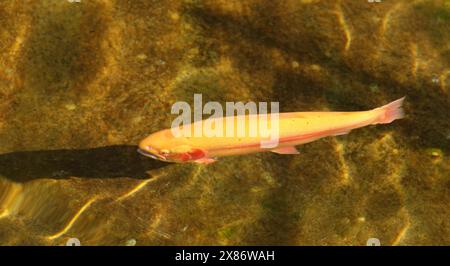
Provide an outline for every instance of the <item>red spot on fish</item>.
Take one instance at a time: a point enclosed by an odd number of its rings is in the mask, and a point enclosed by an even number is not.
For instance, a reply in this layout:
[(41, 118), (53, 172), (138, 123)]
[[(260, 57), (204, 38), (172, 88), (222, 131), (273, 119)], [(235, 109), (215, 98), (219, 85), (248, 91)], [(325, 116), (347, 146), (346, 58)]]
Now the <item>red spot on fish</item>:
[(187, 153), (177, 153), (179, 154), (174, 154), (170, 156), (171, 161), (172, 160), (181, 161), (186, 162), (184, 161), (189, 161), (190, 159), (190, 155)]
[(183, 161), (189, 161), (191, 158), (189, 154), (187, 153), (182, 153), (180, 157), (182, 158), (179, 158)]
[(183, 153), (173, 154), (169, 156), (170, 158), (168, 159), (185, 162), (188, 161), (194, 161), (205, 157), (206, 153), (203, 150), (199, 149), (194, 149), (190, 151), (185, 153)]
[(189, 155), (191, 160), (197, 160), (202, 158), (206, 155), (204, 151), (200, 149), (193, 149), (192, 151), (188, 152)]

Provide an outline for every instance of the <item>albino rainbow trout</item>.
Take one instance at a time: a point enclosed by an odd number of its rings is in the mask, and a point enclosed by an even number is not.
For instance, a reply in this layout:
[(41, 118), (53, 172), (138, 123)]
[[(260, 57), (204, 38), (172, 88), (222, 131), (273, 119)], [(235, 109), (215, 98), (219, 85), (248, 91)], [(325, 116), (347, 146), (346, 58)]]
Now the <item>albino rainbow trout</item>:
[[(224, 134), (220, 136), (175, 136), (171, 129), (162, 130), (148, 136), (140, 142), (138, 152), (146, 156), (163, 161), (174, 162), (191, 162), (207, 164), (216, 161), (219, 157), (269, 151), (281, 154), (298, 154), (296, 145), (307, 143), (325, 137), (346, 134), (353, 129), (370, 125), (390, 123), (394, 120), (404, 118), (402, 107), (404, 97), (383, 106), (367, 111), (343, 112), (300, 112), (280, 113), (277, 120), (278, 136), (276, 146), (268, 148), (261, 145), (262, 141), (267, 140), (267, 135), (257, 134), (250, 134), (250, 126), (254, 121), (257, 125), (263, 121), (260, 115), (250, 115), (234, 116), (231, 120), (234, 124), (234, 130), (239, 117), (245, 121), (245, 130), (244, 135), (231, 137)], [(205, 120), (182, 126), (187, 132), (192, 131), (195, 126), (205, 127)], [(225, 133), (229, 119), (224, 118), (214, 118), (215, 125), (220, 125)], [(270, 125), (276, 125), (268, 115), (265, 121)]]

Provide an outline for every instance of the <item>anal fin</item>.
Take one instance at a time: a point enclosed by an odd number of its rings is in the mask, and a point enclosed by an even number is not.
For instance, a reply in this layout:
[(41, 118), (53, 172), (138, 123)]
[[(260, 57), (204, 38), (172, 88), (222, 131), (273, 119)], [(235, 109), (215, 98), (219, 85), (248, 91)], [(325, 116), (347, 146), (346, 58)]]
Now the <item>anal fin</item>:
[(271, 150), (272, 152), (280, 154), (299, 154), (298, 150), (293, 146), (287, 146), (289, 147), (284, 147), (278, 148)]

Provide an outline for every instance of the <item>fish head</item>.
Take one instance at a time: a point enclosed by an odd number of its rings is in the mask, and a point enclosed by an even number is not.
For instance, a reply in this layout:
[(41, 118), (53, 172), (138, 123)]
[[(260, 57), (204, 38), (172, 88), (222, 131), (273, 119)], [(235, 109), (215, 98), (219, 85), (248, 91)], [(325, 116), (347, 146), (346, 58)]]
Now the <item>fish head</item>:
[(168, 154), (170, 154), (170, 139), (168, 139), (164, 131), (160, 131), (150, 135), (144, 139), (139, 143), (139, 147), (137, 151), (142, 155), (155, 159), (162, 161), (168, 161)]
[(185, 143), (182, 138), (176, 138), (169, 132), (165, 131), (161, 131), (152, 134), (146, 138), (142, 140), (139, 144), (138, 152), (144, 156), (148, 157), (162, 161), (169, 162), (178, 162), (176, 163), (193, 161), (199, 158), (204, 156), (205, 154), (202, 150), (193, 148)]
[(143, 155), (151, 158), (166, 162), (172, 162), (179, 163), (192, 162), (205, 157), (205, 152), (200, 149), (193, 149), (191, 148), (187, 151), (178, 151), (181, 149), (185, 149), (185, 147), (178, 147), (172, 150), (168, 149), (155, 149), (154, 147), (146, 145), (148, 146), (141, 146), (138, 148), (138, 152)]
[(162, 153), (151, 146), (142, 146), (140, 145), (137, 151), (142, 155), (143, 155), (150, 158), (162, 161), (167, 161), (166, 157), (163, 154), (165, 153)]

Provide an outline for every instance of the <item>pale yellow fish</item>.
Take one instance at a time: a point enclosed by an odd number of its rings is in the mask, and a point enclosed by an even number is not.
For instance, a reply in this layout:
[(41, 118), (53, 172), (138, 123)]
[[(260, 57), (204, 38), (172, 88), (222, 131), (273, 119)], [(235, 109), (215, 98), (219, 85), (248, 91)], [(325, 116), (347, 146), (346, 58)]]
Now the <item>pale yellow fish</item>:
[[(208, 163), (216, 161), (219, 157), (269, 151), (281, 154), (297, 154), (296, 145), (307, 143), (325, 137), (346, 134), (351, 130), (369, 125), (389, 123), (397, 119), (403, 118), (402, 104), (404, 97), (383, 106), (367, 111), (343, 112), (302, 112), (280, 113), (276, 124), (270, 114), (266, 117), (254, 115), (235, 116), (231, 118), (219, 118), (209, 119), (210, 124), (204, 123), (208, 120), (201, 121), (178, 128), (190, 133), (192, 136), (183, 135), (179, 136), (174, 134), (173, 130), (167, 129), (151, 134), (140, 142), (138, 151), (145, 156), (164, 161), (175, 162), (185, 162)], [(251, 131), (253, 125), (259, 125), (266, 122), (268, 129), (273, 129), (277, 125), (277, 141), (276, 146), (268, 148), (261, 144), (269, 140), (269, 136), (264, 131)], [(201, 127), (202, 133), (205, 126), (209, 128), (218, 129), (219, 136), (195, 136), (195, 126)], [(238, 119), (244, 119), (244, 132), (238, 135)], [(234, 125), (234, 131), (230, 130), (233, 136), (227, 135), (227, 125)]]

